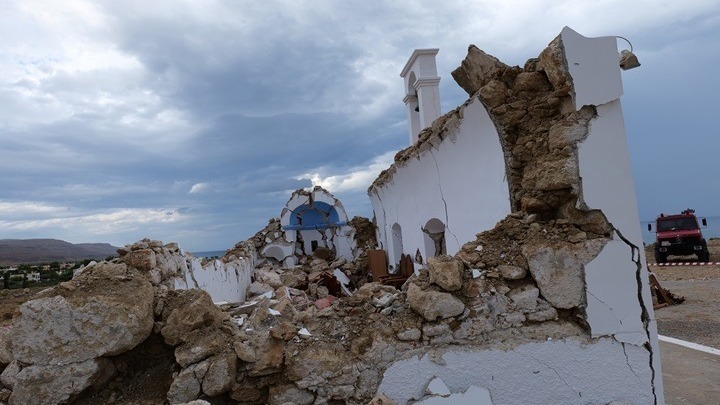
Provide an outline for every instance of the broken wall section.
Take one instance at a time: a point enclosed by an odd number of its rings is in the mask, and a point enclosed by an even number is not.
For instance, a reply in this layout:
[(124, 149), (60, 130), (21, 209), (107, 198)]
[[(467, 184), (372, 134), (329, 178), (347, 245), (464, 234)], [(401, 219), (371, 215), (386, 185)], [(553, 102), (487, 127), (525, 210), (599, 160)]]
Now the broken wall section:
[(479, 230), (491, 228), (511, 211), (507, 195), (508, 186), (505, 177), (505, 164), (497, 130), (480, 101), (476, 99), (470, 99), (466, 103), (436, 120), (433, 125), (420, 133), (418, 143), (397, 153), (394, 164), (380, 175), (373, 183), (368, 191), (377, 222), (379, 247), (388, 252), (388, 262), (396, 268), (401, 254), (407, 254), (416, 259), (416, 270), (437, 254), (435, 244), (430, 234), (444, 233), (444, 252), (451, 255), (458, 252), (463, 244), (472, 239)]
[[(444, 170), (432, 156), (455, 142), (453, 128), (463, 128), (473, 115), (492, 122), (497, 134), (507, 183), (501, 195), (509, 201), (509, 216), (491, 230), (470, 238), (455, 256), (463, 262), (465, 270), (481, 276), (497, 278), (505, 266), (513, 266), (527, 272), (539, 291), (538, 299), (548, 303), (558, 312), (560, 318), (574, 323), (585, 331), (581, 335), (608, 338), (606, 362), (592, 362), (593, 370), (578, 368), (576, 373), (590, 375), (597, 366), (609, 373), (630, 373), (637, 378), (624, 386), (634, 392), (623, 398), (581, 395), (583, 400), (601, 403), (624, 399), (640, 403), (663, 403), (656, 335), (645, 271), (640, 263), (639, 238), (627, 237), (623, 231), (638, 232), (639, 226), (628, 158), (608, 172), (606, 166), (617, 159), (616, 150), (627, 158), (627, 148), (619, 100), (621, 89), (615, 37), (588, 39), (566, 28), (537, 58), (529, 60), (523, 68), (507, 66), (473, 46), (469, 48), (468, 57), (452, 75), (473, 97), (457, 110), (447, 114), (421, 133), (420, 142), (397, 154), (395, 163), (375, 181), (369, 192), (378, 217), (386, 216), (397, 201), (406, 198), (420, 206), (425, 199), (424, 193), (411, 190), (424, 183), (410, 184), (403, 197), (397, 184), (414, 164)], [(439, 183), (436, 197), (445, 203), (454, 199), (476, 200), (479, 190), (494, 189), (493, 177), (480, 176), (460, 194), (450, 194)], [(547, 393), (552, 398), (557, 389), (546, 389), (556, 384), (572, 385), (558, 375), (549, 375), (547, 380), (531, 384), (534, 394)], [(492, 151), (476, 149), (474, 158), (462, 162), (469, 167), (482, 165)], [(468, 388), (469, 376), (454, 375), (464, 383), (451, 382), (459, 393)], [(557, 352), (553, 356), (563, 366), (575, 363), (574, 359)], [(382, 386), (391, 388), (398, 379), (387, 371)], [(493, 387), (493, 398), (508, 399), (504, 387)], [(385, 244), (393, 243), (385, 220), (385, 234), (378, 237)], [(409, 388), (416, 395), (424, 390), (419, 380)], [(597, 341), (580, 344), (588, 354)], [(575, 403), (571, 395), (563, 399), (557, 396), (557, 403)], [(468, 107), (477, 101), (482, 103), (479, 114)], [(410, 398), (396, 392), (391, 397), (402, 401)], [(474, 211), (466, 210), (467, 221), (473, 221)], [(505, 378), (514, 382), (517, 375), (509, 371)], [(509, 360), (508, 370), (522, 366)], [(458, 172), (453, 181), (468, 176)], [(447, 125), (456, 117), (460, 124)], [(494, 378), (504, 378), (494, 370)], [(570, 390), (583, 391), (578, 385)], [(617, 386), (605, 387), (618, 392)], [(426, 140), (439, 139), (435, 144)]]
[(349, 223), (347, 214), (341, 202), (329, 192), (320, 186), (316, 186), (310, 191), (300, 189), (293, 192), (282, 211), (279, 219), (272, 219), (263, 231), (259, 232), (254, 238), (255, 245), (262, 257), (275, 260), (281, 263), (283, 267), (290, 268), (299, 263), (304, 263), (314, 252), (318, 248), (328, 249), (333, 258), (342, 258), (348, 261), (356, 259), (362, 250), (358, 248), (355, 238), (355, 228)]
[(118, 250), (119, 255), (118, 262), (123, 263), (148, 273), (155, 283), (164, 285), (167, 289), (201, 289), (209, 293), (214, 302), (243, 302), (256, 264), (256, 254), (254, 249), (251, 245), (243, 244), (242, 248), (236, 246), (234, 254), (231, 259), (203, 261), (181, 250), (176, 243), (170, 243), (166, 245), (159, 241), (146, 239), (126, 246)]

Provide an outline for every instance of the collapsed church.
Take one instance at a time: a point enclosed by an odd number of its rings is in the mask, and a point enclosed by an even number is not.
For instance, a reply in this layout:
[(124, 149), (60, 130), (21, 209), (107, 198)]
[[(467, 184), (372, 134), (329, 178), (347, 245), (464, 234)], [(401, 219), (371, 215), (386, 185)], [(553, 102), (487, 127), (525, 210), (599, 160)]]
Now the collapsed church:
[[(402, 71), (410, 142), (368, 188), (375, 219), (349, 218), (340, 201), (323, 188), (296, 191), (263, 230), (229, 250), (221, 260), (202, 261), (184, 253), (176, 244), (145, 240), (124, 247), (114, 261), (89, 264), (73, 278), (23, 304), (11, 325), (0, 329), (0, 362), (2, 366), (0, 400), (16, 404), (121, 402), (142, 399), (149, 403), (348, 404), (527, 404), (664, 404), (657, 335), (640, 231), (621, 105), (622, 87), (616, 37), (586, 38), (566, 27), (539, 55), (520, 66), (508, 66), (474, 46), (451, 76), (470, 96), (461, 106), (442, 115), (434, 48), (414, 51)], [(155, 365), (135, 361), (150, 354), (158, 357)], [(122, 385), (144, 387), (134, 391), (122, 389)]]

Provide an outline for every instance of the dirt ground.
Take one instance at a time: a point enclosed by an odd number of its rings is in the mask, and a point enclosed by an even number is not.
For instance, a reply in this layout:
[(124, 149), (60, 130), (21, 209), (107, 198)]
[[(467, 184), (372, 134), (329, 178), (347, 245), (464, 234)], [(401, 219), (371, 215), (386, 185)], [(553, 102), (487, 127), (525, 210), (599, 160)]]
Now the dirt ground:
[[(660, 334), (720, 349), (720, 266), (712, 265), (670, 266), (658, 266), (652, 265), (647, 268), (655, 274), (662, 286), (674, 294), (685, 297), (685, 302), (679, 305), (656, 309), (655, 314), (658, 323), (658, 329)], [(712, 260), (720, 260), (720, 240), (713, 240), (708, 243)], [(690, 257), (671, 257), (669, 262), (693, 261), (697, 259)], [(652, 247), (646, 248), (647, 260), (652, 263)]]
[(720, 266), (672, 266), (664, 267), (650, 266), (649, 270), (655, 273), (662, 286), (674, 294), (685, 297), (685, 302), (679, 305), (656, 309), (655, 314), (658, 323), (658, 329), (660, 334), (720, 349)]

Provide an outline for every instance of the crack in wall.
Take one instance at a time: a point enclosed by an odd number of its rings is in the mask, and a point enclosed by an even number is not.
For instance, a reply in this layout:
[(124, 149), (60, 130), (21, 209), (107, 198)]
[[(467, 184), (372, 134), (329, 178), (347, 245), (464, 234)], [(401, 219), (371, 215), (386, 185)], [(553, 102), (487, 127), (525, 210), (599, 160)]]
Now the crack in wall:
[(582, 397), (582, 393), (577, 391), (560, 375), (556, 369), (550, 366), (546, 363), (530, 355), (517, 352), (516, 349), (512, 351), (519, 354), (522, 356), (531, 358), (531, 359), (549, 369), (557, 376), (559, 380), (563, 382), (573, 393), (577, 393), (579, 397)]
[(440, 193), (440, 196), (442, 200), (444, 205), (445, 217), (445, 225), (447, 230), (454, 238), (458, 246), (461, 245), (458, 238), (452, 231), (449, 224), (449, 217), (448, 212), (447, 203), (444, 196), (442, 187), (442, 183), (440, 180), (440, 172), (436, 157), (435, 156), (431, 149), (429, 149), (429, 152), (432, 157), (435, 164), (436, 169), (438, 177), (438, 185)]
[(631, 247), (631, 259), (636, 265), (636, 276), (638, 300), (641, 310), (641, 319), (643, 326), (649, 340), (642, 346), (649, 352), (649, 365), (651, 372), (651, 383), (654, 400), (653, 404), (657, 405), (657, 396), (655, 383), (656, 375), (656, 371), (654, 367), (654, 352), (651, 343), (651, 334), (649, 328), (650, 317), (648, 309), (643, 298), (642, 265), (641, 260), (640, 262), (639, 248), (624, 236), (619, 229), (610, 224), (613, 230), (624, 243)]
[(634, 374), (640, 385), (642, 385), (642, 380), (641, 378), (633, 368), (629, 360), (629, 357), (626, 350), (626, 343), (622, 342), (618, 342), (621, 344), (626, 361), (626, 363), (631, 372)]

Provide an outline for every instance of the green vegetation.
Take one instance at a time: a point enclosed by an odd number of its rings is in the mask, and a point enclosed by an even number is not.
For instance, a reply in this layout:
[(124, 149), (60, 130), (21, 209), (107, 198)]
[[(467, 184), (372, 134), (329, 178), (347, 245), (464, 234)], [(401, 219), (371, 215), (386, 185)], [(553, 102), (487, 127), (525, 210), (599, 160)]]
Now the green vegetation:
[(2, 277), (2, 289), (16, 289), (34, 287), (54, 286), (61, 282), (68, 281), (72, 279), (75, 270), (89, 264), (93, 259), (84, 259), (79, 261), (62, 263), (56, 261), (48, 263), (36, 264), (20, 264), (15, 267), (5, 266), (0, 267), (0, 277)]

